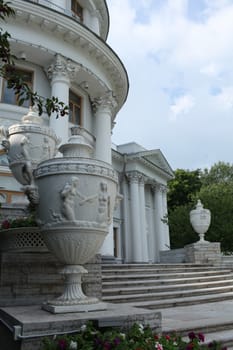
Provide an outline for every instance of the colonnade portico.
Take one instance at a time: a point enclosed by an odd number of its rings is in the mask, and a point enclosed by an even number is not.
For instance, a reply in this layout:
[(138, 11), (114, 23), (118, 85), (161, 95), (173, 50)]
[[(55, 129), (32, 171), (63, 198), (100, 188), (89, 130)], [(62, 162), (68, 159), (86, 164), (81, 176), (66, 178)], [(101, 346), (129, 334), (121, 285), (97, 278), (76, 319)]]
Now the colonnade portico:
[[(129, 193), (129, 209), (125, 202), (123, 206), (124, 216), (125, 218), (128, 213), (124, 212), (129, 210), (130, 214), (130, 222), (127, 222), (127, 227), (130, 232), (125, 239), (126, 246), (125, 251), (129, 256), (125, 259), (132, 262), (140, 262), (157, 261), (159, 257), (159, 251), (169, 249), (169, 231), (168, 226), (164, 219), (167, 213), (167, 208), (165, 204), (166, 200), (166, 186), (155, 182), (138, 171), (132, 171), (125, 174), (128, 181)], [(151, 201), (150, 216), (148, 219), (146, 214), (145, 191), (145, 184), (151, 189), (150, 191)], [(124, 192), (126, 191), (126, 184), (122, 188)], [(127, 197), (127, 192), (122, 194)], [(123, 199), (127, 201), (127, 198)]]

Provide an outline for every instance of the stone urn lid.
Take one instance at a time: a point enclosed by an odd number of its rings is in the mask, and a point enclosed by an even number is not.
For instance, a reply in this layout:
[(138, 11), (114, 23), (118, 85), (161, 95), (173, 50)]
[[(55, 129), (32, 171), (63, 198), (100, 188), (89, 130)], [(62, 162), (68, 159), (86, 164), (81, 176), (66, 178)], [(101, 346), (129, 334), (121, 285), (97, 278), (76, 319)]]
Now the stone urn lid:
[(31, 106), (29, 108), (29, 112), (25, 115), (22, 117), (22, 122), (25, 123), (42, 124), (43, 122), (42, 118), (40, 117), (36, 108)]

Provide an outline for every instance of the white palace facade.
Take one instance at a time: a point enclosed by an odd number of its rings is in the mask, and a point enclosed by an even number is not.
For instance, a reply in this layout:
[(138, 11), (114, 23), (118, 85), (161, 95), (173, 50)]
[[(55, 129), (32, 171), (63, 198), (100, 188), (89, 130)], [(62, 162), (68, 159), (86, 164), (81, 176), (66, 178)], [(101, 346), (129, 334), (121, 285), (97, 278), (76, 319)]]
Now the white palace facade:
[[(69, 106), (69, 116), (61, 117), (42, 115), (43, 123), (52, 127), (63, 143), (68, 141), (71, 125), (78, 125), (89, 142), (93, 145), (95, 158), (112, 164), (119, 177), (119, 191), (122, 197), (115, 210), (114, 219), (109, 233), (100, 252), (105, 259), (116, 260), (120, 262), (159, 262), (159, 252), (170, 249), (169, 232), (167, 221), (167, 182), (174, 177), (171, 168), (160, 150), (147, 150), (134, 142), (118, 146), (112, 145), (111, 138), (115, 119), (126, 100), (129, 86), (127, 72), (118, 56), (106, 42), (109, 28), (109, 15), (106, 0), (11, 0), (11, 5), (15, 11), (15, 16), (8, 19), (0, 25), (11, 34), (11, 49), (17, 58), (16, 67), (23, 75), (26, 82), (43, 97), (55, 96)], [(6, 154), (0, 154), (0, 200), (2, 208), (14, 209), (25, 206), (26, 200), (21, 190), (21, 186), (13, 177), (9, 168)], [(17, 97), (7, 86), (6, 81), (0, 79), (0, 126), (8, 126), (20, 122), (22, 117), (28, 112), (28, 102), (19, 107)]]

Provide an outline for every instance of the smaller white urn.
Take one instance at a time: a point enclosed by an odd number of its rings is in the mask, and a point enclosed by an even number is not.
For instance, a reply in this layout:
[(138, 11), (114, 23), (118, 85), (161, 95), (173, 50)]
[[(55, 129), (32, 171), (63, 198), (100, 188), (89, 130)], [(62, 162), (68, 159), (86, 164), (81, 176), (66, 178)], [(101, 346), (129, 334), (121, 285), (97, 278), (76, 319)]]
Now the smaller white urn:
[(211, 215), (210, 210), (206, 209), (204, 209), (202, 204), (200, 200), (198, 200), (195, 209), (190, 211), (190, 221), (194, 231), (198, 233), (200, 238), (199, 243), (207, 242), (204, 238), (205, 233), (206, 233), (209, 228), (211, 220)]

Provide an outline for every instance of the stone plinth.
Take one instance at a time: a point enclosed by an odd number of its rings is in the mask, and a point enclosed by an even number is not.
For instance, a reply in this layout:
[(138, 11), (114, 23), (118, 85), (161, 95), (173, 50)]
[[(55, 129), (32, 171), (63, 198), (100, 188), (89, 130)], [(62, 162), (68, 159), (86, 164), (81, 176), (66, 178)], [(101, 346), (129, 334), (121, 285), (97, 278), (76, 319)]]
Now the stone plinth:
[(210, 242), (204, 241), (206, 242), (198, 242), (191, 244), (185, 246), (185, 261), (188, 263), (206, 264), (207, 263), (214, 265), (219, 265), (221, 261), (221, 256), (220, 243), (218, 242)]
[[(62, 293), (64, 286), (63, 276), (58, 272), (63, 266), (50, 252), (30, 253), (22, 253), (7, 252), (3, 253), (0, 253), (0, 306), (27, 305), (35, 304), (40, 305), (47, 300), (58, 296)], [(102, 293), (101, 266), (101, 259), (100, 255), (98, 255), (85, 265), (88, 272), (83, 279), (83, 288), (86, 294), (101, 299)]]
[(8, 307), (0, 309), (0, 319), (4, 322), (0, 323), (0, 336), (1, 342), (5, 345), (4, 350), (39, 350), (43, 338), (47, 336), (52, 336), (55, 334), (61, 334), (78, 331), (83, 324), (90, 320), (95, 321), (99, 327), (106, 327), (113, 326), (120, 327), (124, 329), (130, 328), (135, 322), (150, 326), (157, 333), (161, 333), (161, 313), (156, 311), (137, 308), (132, 307), (127, 304), (116, 305), (108, 304), (107, 310), (103, 311), (95, 312), (60, 314), (53, 315), (43, 310), (38, 306), (14, 307)]

